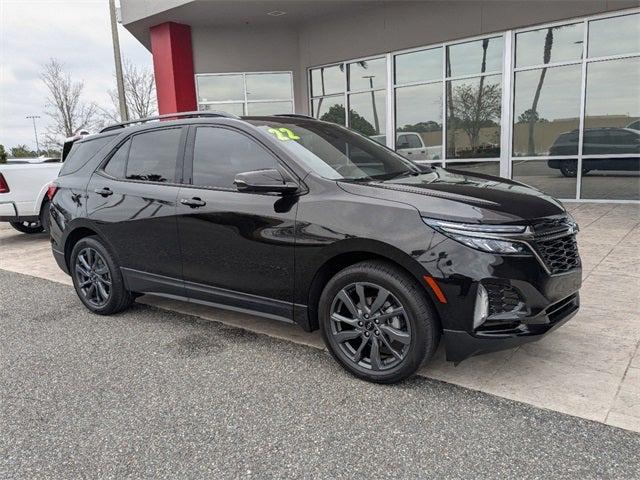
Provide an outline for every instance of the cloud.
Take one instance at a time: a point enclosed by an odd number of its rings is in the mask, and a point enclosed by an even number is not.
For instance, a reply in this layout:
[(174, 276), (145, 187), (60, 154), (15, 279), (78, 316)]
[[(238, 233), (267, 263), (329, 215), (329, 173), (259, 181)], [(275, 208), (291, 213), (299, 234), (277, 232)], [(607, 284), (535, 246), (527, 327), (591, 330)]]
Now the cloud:
[[(39, 77), (42, 66), (53, 56), (63, 63), (74, 79), (85, 82), (84, 101), (94, 101), (100, 105), (110, 106), (107, 90), (115, 88), (114, 65), (107, 0), (64, 1), (56, 0), (2, 0), (0, 7), (0, 143), (8, 147), (23, 143), (35, 147), (32, 122), (24, 117), (30, 115), (40, 115), (38, 122), (39, 133), (43, 132), (50, 121), (45, 112), (47, 92)], [(123, 28), (119, 27), (122, 56), (137, 65), (151, 67), (151, 54), (131, 35)]]

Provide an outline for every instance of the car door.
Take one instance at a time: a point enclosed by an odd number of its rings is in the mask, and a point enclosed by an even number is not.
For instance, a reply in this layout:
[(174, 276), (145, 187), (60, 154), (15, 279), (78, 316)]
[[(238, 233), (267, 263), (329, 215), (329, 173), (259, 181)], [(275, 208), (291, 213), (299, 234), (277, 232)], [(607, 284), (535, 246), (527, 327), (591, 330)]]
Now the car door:
[(294, 267), (294, 230), (298, 197), (264, 193), (238, 192), (233, 183), (237, 173), (278, 167), (278, 160), (267, 148), (245, 132), (221, 126), (193, 126), (190, 131), (185, 162), (185, 179), (188, 184), (179, 189), (178, 223), (183, 262), (183, 275), (187, 297), (250, 311), (258, 311), (280, 318), (291, 319), (292, 310)]
[(114, 250), (132, 289), (176, 294), (175, 288), (181, 288), (181, 264), (176, 215), (176, 204), (179, 188), (178, 179), (181, 175), (182, 161), (187, 129), (182, 127), (174, 127), (149, 130), (132, 135), (122, 142), (90, 180), (87, 190), (87, 214), (97, 230)]

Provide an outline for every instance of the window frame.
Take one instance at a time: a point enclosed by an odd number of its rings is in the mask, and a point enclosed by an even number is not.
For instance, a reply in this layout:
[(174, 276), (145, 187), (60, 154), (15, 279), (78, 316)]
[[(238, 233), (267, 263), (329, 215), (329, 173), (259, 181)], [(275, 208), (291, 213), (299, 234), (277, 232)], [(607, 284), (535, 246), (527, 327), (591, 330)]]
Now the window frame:
[[(279, 102), (291, 102), (292, 108), (292, 113), (295, 113), (295, 92), (293, 70), (285, 70), (281, 71), (261, 71), (239, 72), (203, 73), (194, 74), (194, 80), (195, 86), (197, 107), (199, 111), (203, 105), (213, 106), (217, 105), (242, 104), (244, 116), (250, 116), (248, 105), (252, 103)], [(231, 76), (238, 75), (242, 76), (243, 87), (243, 98), (239, 99), (219, 101), (211, 101), (201, 102), (198, 86), (198, 78), (204, 77), (221, 76)], [(291, 86), (290, 98), (279, 98), (249, 99), (247, 92), (247, 75), (259, 75), (262, 74), (288, 74), (290, 78), (290, 88)]]
[[(174, 186), (181, 186), (184, 170), (185, 151), (188, 129), (188, 125), (174, 125), (163, 127), (154, 127), (129, 134), (122, 137), (98, 166), (94, 172), (103, 177), (114, 181), (143, 184)], [(173, 129), (181, 129), (179, 140), (174, 177), (172, 182), (157, 182), (145, 180), (127, 179), (126, 175), (129, 159), (131, 144), (129, 147), (124, 167), (124, 173), (125, 177), (121, 178), (115, 177), (106, 172), (105, 168), (111, 159), (122, 146), (136, 136), (159, 131)]]

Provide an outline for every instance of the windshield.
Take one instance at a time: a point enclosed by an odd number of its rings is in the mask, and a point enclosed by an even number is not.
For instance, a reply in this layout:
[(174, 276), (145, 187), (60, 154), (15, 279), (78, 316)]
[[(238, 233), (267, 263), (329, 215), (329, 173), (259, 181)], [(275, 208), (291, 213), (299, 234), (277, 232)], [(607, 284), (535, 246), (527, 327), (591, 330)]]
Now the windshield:
[(292, 122), (272, 121), (267, 119), (245, 118), (248, 122), (272, 135), (300, 161), (304, 162), (312, 171), (325, 178), (336, 180), (351, 180), (388, 179), (420, 171), (419, 167), (378, 143), (338, 125), (316, 121), (298, 120)]

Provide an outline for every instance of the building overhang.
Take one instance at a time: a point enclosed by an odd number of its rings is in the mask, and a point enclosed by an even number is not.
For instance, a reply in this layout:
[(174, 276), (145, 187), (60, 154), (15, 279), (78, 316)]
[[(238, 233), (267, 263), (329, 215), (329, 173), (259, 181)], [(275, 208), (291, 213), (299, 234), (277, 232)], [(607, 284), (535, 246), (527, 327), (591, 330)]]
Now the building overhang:
[(298, 0), (294, 2), (285, 0), (222, 0), (218, 1), (198, 0), (167, 0), (151, 2), (146, 0), (130, 0), (122, 2), (122, 24), (131, 33), (148, 49), (151, 50), (150, 29), (156, 25), (169, 22), (185, 24), (195, 28), (201, 27), (214, 28), (231, 28), (237, 26), (250, 26), (264, 28), (299, 28), (309, 22), (334, 15), (350, 15), (387, 2), (371, 0), (327, 0), (323, 1), (313, 0)]

